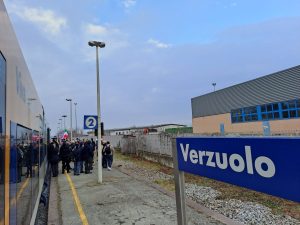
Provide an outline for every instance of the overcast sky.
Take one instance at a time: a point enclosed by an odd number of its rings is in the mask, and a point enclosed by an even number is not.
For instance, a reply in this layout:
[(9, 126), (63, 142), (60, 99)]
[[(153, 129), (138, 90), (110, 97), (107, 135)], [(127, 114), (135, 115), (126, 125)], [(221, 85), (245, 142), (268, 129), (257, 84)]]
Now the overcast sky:
[(25, 58), (46, 112), (52, 130), (56, 131), (59, 120), (63, 114), (69, 115), (69, 103), (64, 99), (71, 98), (77, 103), (78, 127), (83, 128), (83, 115), (96, 115), (96, 74), (95, 49), (88, 46), (88, 40), (97, 40), (106, 42), (106, 47), (100, 51), (101, 114), (106, 129), (167, 123), (192, 124), (191, 98), (214, 91), (212, 83), (216, 83), (217, 90), (291, 67), (300, 65), (300, 0), (294, 0), (165, 0), (4, 0)]

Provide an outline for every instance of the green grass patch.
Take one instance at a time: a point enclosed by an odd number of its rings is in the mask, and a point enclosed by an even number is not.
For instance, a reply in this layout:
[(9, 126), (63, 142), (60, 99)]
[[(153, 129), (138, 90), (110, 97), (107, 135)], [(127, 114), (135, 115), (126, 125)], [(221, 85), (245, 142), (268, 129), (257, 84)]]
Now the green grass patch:
[(165, 189), (169, 191), (175, 192), (175, 189), (174, 180), (166, 180), (158, 179), (160, 180), (155, 180), (154, 182)]

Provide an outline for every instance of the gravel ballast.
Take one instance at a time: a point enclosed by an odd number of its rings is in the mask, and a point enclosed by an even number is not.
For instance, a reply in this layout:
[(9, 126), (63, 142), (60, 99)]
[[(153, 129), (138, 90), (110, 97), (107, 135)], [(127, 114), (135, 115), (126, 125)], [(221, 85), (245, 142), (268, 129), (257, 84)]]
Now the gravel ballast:
[[(273, 214), (271, 209), (267, 207), (257, 203), (251, 202), (247, 202), (235, 199), (229, 199), (223, 200), (217, 198), (221, 196), (221, 192), (217, 191), (210, 187), (195, 185), (197, 184), (186, 183), (185, 188), (186, 196), (196, 202), (227, 217), (243, 224), (250, 225), (258, 224), (259, 225), (300, 225), (300, 221), (293, 218), (289, 216), (283, 215), (277, 215)], [(138, 166), (131, 161), (121, 160), (116, 160), (115, 164), (121, 165), (125, 169), (129, 171), (136, 176), (138, 176), (148, 181), (153, 182), (157, 180), (169, 180), (173, 179), (173, 176), (154, 170)]]

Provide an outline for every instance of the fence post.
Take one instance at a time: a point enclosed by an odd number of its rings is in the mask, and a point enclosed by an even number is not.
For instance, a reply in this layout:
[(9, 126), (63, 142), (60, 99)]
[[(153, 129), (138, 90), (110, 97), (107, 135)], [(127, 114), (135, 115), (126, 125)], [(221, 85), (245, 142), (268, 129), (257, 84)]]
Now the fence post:
[(174, 167), (174, 173), (175, 189), (176, 201), (177, 217), (177, 221), (178, 225), (187, 225), (186, 214), (185, 194), (185, 184), (184, 173), (183, 171), (179, 171), (178, 167), (177, 148), (176, 144), (176, 140), (174, 137), (172, 140), (173, 165)]

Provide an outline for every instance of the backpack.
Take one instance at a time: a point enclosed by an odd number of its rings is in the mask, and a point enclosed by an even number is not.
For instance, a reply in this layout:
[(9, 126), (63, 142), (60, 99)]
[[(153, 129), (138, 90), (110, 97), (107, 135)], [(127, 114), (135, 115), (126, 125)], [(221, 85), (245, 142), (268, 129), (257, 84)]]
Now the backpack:
[(104, 151), (106, 155), (110, 155), (111, 153), (111, 149), (109, 145), (107, 146), (106, 146)]

